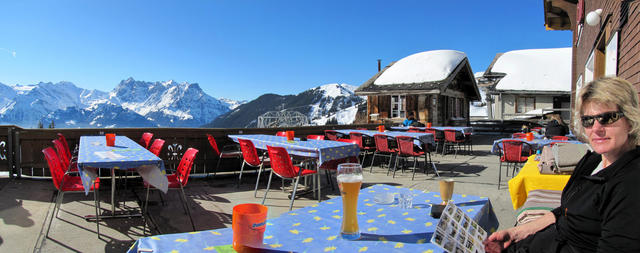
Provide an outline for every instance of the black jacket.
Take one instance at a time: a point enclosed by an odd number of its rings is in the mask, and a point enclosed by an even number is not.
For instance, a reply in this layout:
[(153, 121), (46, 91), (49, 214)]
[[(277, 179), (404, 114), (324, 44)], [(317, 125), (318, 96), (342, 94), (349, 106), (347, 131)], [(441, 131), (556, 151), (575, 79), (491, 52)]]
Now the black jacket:
[(545, 136), (547, 137), (560, 136), (565, 136), (568, 132), (568, 127), (564, 125), (559, 124), (557, 120), (551, 120), (547, 125), (545, 129)]
[(608, 167), (591, 177), (591, 173), (601, 160), (601, 155), (591, 152), (586, 154), (579, 163), (562, 193), (561, 206), (553, 210), (556, 217), (556, 228), (561, 238), (574, 248), (582, 252), (640, 252), (640, 146), (626, 153)]

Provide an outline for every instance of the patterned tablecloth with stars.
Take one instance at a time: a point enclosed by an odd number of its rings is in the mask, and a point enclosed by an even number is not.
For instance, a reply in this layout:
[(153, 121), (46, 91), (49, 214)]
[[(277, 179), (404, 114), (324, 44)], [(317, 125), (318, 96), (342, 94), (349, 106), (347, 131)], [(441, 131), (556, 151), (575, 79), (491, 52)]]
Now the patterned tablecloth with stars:
[[(272, 252), (424, 252), (444, 252), (441, 248), (429, 242), (439, 221), (430, 216), (430, 204), (442, 202), (438, 192), (428, 192), (381, 184), (377, 184), (361, 190), (358, 202), (358, 221), (362, 239), (354, 241), (344, 240), (339, 235), (341, 225), (342, 203), (341, 196), (314, 205), (285, 213), (279, 217), (268, 220), (264, 238), (264, 248)], [(161, 235), (141, 238), (127, 252), (224, 252), (232, 242), (232, 228), (185, 233)], [(453, 194), (454, 203), (476, 220), (487, 232), (494, 232), (499, 224), (488, 198), (469, 195)], [(381, 193), (390, 193), (396, 195), (402, 193), (413, 193), (413, 209), (402, 209), (397, 204), (397, 198), (393, 204), (375, 204), (374, 196)]]
[(267, 150), (266, 145), (284, 147), (290, 155), (293, 155), (305, 157), (317, 157), (319, 164), (321, 164), (326, 161), (335, 160), (348, 157), (358, 156), (360, 151), (358, 146), (354, 144), (342, 142), (323, 140), (310, 140), (302, 141), (298, 139), (293, 141), (287, 141), (286, 137), (270, 135), (255, 134), (257, 135), (228, 135), (233, 141), (238, 142), (238, 138), (251, 140), (257, 149)]
[(79, 146), (78, 158), (77, 163), (83, 185), (87, 194), (89, 187), (93, 182), (97, 176), (97, 168), (104, 168), (124, 170), (135, 167), (143, 179), (166, 194), (168, 186), (168, 182), (165, 173), (164, 161), (134, 141), (125, 136), (116, 136), (115, 146), (106, 146), (106, 140), (105, 136), (81, 136)]
[[(464, 134), (472, 134), (473, 132), (473, 128), (471, 127), (467, 127), (439, 126), (432, 126), (431, 128), (443, 131), (447, 129), (451, 129), (456, 131), (460, 131)], [(406, 131), (412, 128), (416, 128), (422, 130), (424, 130), (428, 128), (426, 127), (416, 127), (410, 126), (412, 127), (406, 126), (393, 126), (389, 129), (396, 130)]]
[(415, 141), (416, 145), (420, 145), (420, 143), (424, 144), (428, 144), (435, 145), (434, 137), (432, 134), (428, 133), (405, 132), (401, 131), (388, 131), (383, 132), (368, 130), (346, 129), (340, 129), (335, 131), (345, 135), (347, 135), (351, 132), (358, 132), (364, 135), (372, 137), (376, 134), (382, 134), (394, 138), (398, 136), (407, 136), (411, 137), (417, 141)]
[[(491, 152), (494, 154), (498, 154), (499, 155), (502, 148), (502, 142), (506, 140), (515, 140), (524, 142), (530, 144), (534, 151), (531, 153), (535, 153), (535, 150), (541, 150), (545, 145), (549, 145), (553, 142), (572, 143), (577, 144), (581, 144), (582, 142), (575, 140), (560, 140), (544, 139), (534, 138), (533, 140), (529, 141), (525, 139), (507, 138), (501, 138), (503, 139), (494, 140), (494, 141)], [(524, 151), (528, 151), (528, 146), (525, 146)]]

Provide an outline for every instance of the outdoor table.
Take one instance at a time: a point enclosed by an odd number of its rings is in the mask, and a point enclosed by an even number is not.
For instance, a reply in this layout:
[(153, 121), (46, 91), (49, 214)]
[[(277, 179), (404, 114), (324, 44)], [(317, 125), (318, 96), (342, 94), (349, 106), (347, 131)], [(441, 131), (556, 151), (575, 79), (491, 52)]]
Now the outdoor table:
[[(429, 242), (439, 220), (430, 216), (430, 204), (442, 202), (438, 192), (429, 192), (381, 184), (377, 184), (361, 190), (358, 200), (358, 220), (361, 239), (353, 241), (345, 240), (339, 236), (342, 218), (342, 197), (333, 198), (308, 207), (284, 213), (278, 218), (268, 219), (263, 244), (265, 249), (287, 252), (428, 252), (443, 252), (443, 249)], [(194, 232), (153, 236), (138, 239), (128, 252), (220, 252), (231, 248), (233, 230), (230, 228)], [(489, 233), (495, 231), (499, 224), (488, 198), (462, 194), (453, 194), (453, 201)], [(386, 205), (376, 204), (373, 200), (376, 193), (413, 193), (413, 209), (402, 209), (394, 203)]]
[(105, 136), (81, 136), (79, 146), (79, 150), (77, 163), (79, 172), (86, 194), (97, 177), (97, 169), (102, 168), (107, 168), (111, 169), (111, 191), (112, 217), (116, 217), (114, 196), (115, 190), (115, 170), (126, 170), (130, 168), (135, 168), (145, 181), (157, 188), (166, 193), (168, 189), (168, 181), (165, 175), (164, 161), (134, 141), (125, 136), (116, 136), (115, 142), (115, 146), (106, 146), (106, 140)]
[(370, 130), (345, 129), (339, 129), (334, 131), (347, 135), (351, 132), (357, 132), (367, 136), (372, 137), (377, 134), (382, 134), (394, 138), (398, 136), (408, 136), (413, 138), (419, 142), (418, 145), (423, 144), (430, 144), (435, 145), (434, 137), (432, 134), (428, 133), (405, 132), (397, 131), (388, 131), (382, 132)]
[(519, 173), (508, 182), (509, 190), (514, 210), (520, 208), (526, 201), (529, 191), (534, 190), (553, 190), (562, 191), (569, 179), (571, 175), (563, 175), (541, 174), (537, 168), (539, 161), (535, 161), (536, 155), (531, 155), (520, 170)]
[[(563, 143), (574, 143), (578, 144), (582, 143), (582, 142), (575, 140), (570, 140), (566, 141), (562, 140), (542, 139), (540, 139), (534, 138), (533, 140), (529, 141), (525, 139), (513, 138), (501, 138), (503, 139), (495, 140), (494, 142), (491, 150), (492, 154), (500, 154), (499, 151), (502, 147), (502, 141), (507, 140), (516, 140), (524, 142), (530, 144), (534, 150), (532, 151), (538, 150), (542, 150), (543, 146), (551, 144), (552, 142)], [(527, 150), (522, 150), (525, 151)]]
[[(238, 138), (249, 140), (254, 144), (255, 148), (263, 150), (267, 149), (266, 145), (273, 146), (284, 147), (290, 155), (312, 158), (319, 160), (317, 164), (318, 168), (325, 162), (327, 161), (350, 157), (357, 157), (360, 151), (358, 146), (356, 144), (326, 140), (309, 140), (303, 141), (299, 140), (287, 141), (286, 137), (271, 135), (256, 134), (256, 135), (228, 135), (234, 142), (238, 142)], [(320, 179), (320, 173), (316, 173), (316, 178), (318, 187), (318, 200), (320, 201), (321, 194)]]
[[(447, 129), (451, 129), (457, 131), (459, 131), (466, 135), (467, 134), (472, 134), (473, 132), (473, 128), (464, 126), (465, 127), (456, 126), (458, 127), (450, 126), (433, 126), (430, 128), (443, 131)], [(393, 126), (389, 129), (396, 130), (406, 131), (413, 128), (423, 130), (427, 129), (427, 127), (423, 127), (403, 126)]]

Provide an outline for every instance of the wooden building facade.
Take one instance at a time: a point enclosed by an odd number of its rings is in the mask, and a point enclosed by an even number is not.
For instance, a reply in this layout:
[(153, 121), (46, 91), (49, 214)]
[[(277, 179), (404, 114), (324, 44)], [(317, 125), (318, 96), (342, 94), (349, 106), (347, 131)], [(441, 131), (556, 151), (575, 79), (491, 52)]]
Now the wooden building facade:
[[(470, 67), (468, 60), (465, 56), (453, 67), (445, 78), (441, 80), (422, 82), (405, 82), (401, 81), (384, 85), (376, 84), (376, 80), (400, 61), (391, 63), (355, 90), (356, 95), (367, 96), (367, 107), (368, 123), (398, 123), (403, 121), (408, 114), (413, 114), (418, 121), (425, 124), (430, 121), (434, 126), (465, 126), (469, 124), (469, 108), (470, 102), (480, 100), (480, 96), (473, 73)], [(427, 67), (422, 70), (429, 71)]]
[(640, 91), (640, 35), (640, 1), (626, 0), (544, 0), (545, 24), (549, 30), (573, 30), (572, 45), (573, 49), (572, 56), (572, 90), (571, 103), (574, 108), (576, 95), (584, 84), (603, 76), (618, 76), (630, 82)]

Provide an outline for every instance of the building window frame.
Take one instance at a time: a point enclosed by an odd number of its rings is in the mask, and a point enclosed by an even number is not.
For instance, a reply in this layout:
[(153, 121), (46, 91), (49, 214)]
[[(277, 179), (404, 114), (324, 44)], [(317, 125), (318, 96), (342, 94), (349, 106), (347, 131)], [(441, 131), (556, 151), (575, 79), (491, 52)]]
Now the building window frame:
[(405, 118), (406, 112), (406, 96), (404, 95), (391, 95), (391, 106), (390, 110), (391, 114), (391, 118)]
[[(536, 108), (536, 100), (535, 96), (516, 96), (515, 103), (515, 112), (518, 113), (525, 113), (529, 111), (537, 109)], [(523, 104), (524, 102), (524, 106), (521, 110), (521, 104)], [(531, 106), (528, 105), (530, 104)]]

